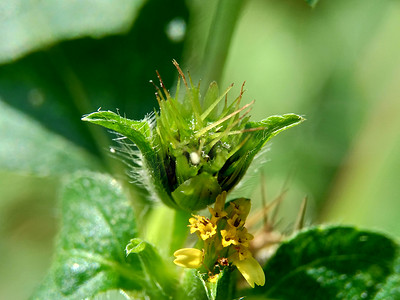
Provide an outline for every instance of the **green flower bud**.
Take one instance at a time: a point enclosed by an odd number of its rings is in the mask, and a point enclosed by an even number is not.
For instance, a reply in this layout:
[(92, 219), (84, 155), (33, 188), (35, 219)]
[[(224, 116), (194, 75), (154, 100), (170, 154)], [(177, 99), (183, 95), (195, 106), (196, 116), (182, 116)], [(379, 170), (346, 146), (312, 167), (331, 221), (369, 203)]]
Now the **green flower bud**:
[[(303, 121), (303, 117), (293, 114), (288, 114), (281, 116), (273, 116), (259, 122), (250, 122), (248, 114), (253, 103), (242, 106), (243, 85), (239, 96), (228, 106), (227, 95), (232, 85), (220, 95), (216, 82), (211, 83), (204, 97), (201, 97), (199, 85), (193, 85), (190, 76), (188, 81), (176, 62), (174, 61), (180, 76), (174, 97), (168, 92), (159, 76), (161, 89), (157, 88), (156, 96), (160, 107), (160, 111), (155, 113), (155, 120), (147, 119), (140, 121), (129, 120), (111, 112), (100, 111), (85, 116), (83, 120), (98, 124), (118, 132), (135, 143), (142, 155), (143, 162), (141, 163), (149, 178), (149, 188), (166, 204), (172, 207), (189, 211), (194, 211), (202, 209), (215, 202), (216, 197), (223, 191), (229, 192), (241, 180), (253, 159), (269, 139), (278, 133)], [(184, 86), (184, 95), (180, 97), (180, 83), (182, 79)]]

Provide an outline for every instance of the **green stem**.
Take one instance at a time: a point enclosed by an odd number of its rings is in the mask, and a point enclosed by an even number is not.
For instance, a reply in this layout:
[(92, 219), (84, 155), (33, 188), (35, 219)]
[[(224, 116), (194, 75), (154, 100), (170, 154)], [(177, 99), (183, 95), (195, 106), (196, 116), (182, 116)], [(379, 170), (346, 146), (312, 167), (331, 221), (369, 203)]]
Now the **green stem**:
[(203, 80), (207, 87), (209, 82), (214, 81), (220, 81), (222, 76), (228, 53), (234, 30), (241, 11), (243, 7), (244, 0), (219, 0), (210, 29), (202, 61), (202, 68), (201, 73)]
[(175, 212), (173, 229), (172, 232), (170, 251), (171, 254), (175, 251), (183, 247), (183, 246), (188, 234), (188, 229), (187, 225), (189, 224), (190, 213), (185, 211), (180, 210), (176, 210)]

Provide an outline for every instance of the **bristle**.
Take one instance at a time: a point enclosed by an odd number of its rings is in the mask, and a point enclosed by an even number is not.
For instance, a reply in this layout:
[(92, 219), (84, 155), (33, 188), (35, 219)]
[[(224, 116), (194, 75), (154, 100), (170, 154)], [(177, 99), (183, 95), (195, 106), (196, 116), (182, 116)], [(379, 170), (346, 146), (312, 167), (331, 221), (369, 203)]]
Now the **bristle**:
[(149, 80), (149, 82), (153, 85), (156, 90), (155, 95), (159, 105), (160, 106), (161, 99), (164, 100), (162, 93), (158, 86), (156, 85), (155, 84), (152, 80)]
[(151, 129), (153, 129), (156, 125), (156, 116), (155, 112), (152, 112), (148, 113), (145, 117), (145, 121), (146, 119)]
[(199, 131), (196, 133), (195, 137), (198, 138), (200, 137), (208, 131), (222, 123), (234, 116), (236, 115), (245, 109), (250, 106), (254, 103), (254, 99), (252, 102), (246, 105), (230, 114), (223, 118), (213, 123), (208, 126), (203, 128)]
[(179, 65), (175, 59), (173, 59), (172, 62), (177, 69), (179, 74), (181, 77), (187, 89), (188, 88), (190, 87), (188, 85), (184, 74), (180, 68)]
[[(246, 224), (250, 227), (254, 226), (264, 215), (266, 215), (272, 211), (272, 209), (282, 202), (287, 191), (283, 191), (272, 201), (263, 207), (263, 209), (259, 211), (255, 214), (251, 216), (251, 218), (246, 221)], [(274, 222), (270, 221), (269, 224), (274, 223)]]
[(231, 84), (220, 97), (215, 100), (207, 109), (201, 116), (202, 120), (206, 120), (205, 119), (218, 104), (225, 96), (226, 98), (229, 91), (230, 91), (233, 86), (233, 84)]
[(275, 208), (272, 213), (271, 220), (271, 224), (274, 226), (276, 226), (276, 219), (279, 211), (280, 205), (282, 201), (285, 194), (287, 193), (288, 189), (285, 189), (284, 191), (283, 189), (278, 197), (279, 201), (276, 202)]
[(244, 86), (246, 82), (247, 81), (244, 81), (241, 87), (241, 90), (238, 98), (239, 98), (238, 102), (240, 105), (240, 102), (244, 93)]
[[(116, 136), (113, 140), (117, 145), (112, 147), (113, 150), (111, 156), (117, 159), (127, 166), (127, 174), (131, 180), (130, 181), (150, 191), (154, 189), (150, 181), (148, 180), (150, 177), (144, 163), (142, 155), (140, 151), (136, 149), (136, 145), (124, 136), (118, 133), (113, 132)], [(158, 201), (154, 197), (154, 193), (150, 193), (148, 200), (152, 202)]]
[[(216, 134), (216, 137), (212, 140), (208, 146), (210, 149), (220, 140), (225, 136), (227, 135), (231, 135), (231, 131), (230, 130), (238, 124), (246, 115), (246, 114), (250, 112), (250, 109), (244, 113), (240, 118), (236, 120), (228, 126), (227, 127), (224, 131), (218, 134)], [(241, 133), (241, 130), (233, 132)]]
[(247, 132), (261, 131), (267, 129), (264, 127), (255, 127), (257, 128), (252, 128), (244, 129), (236, 131), (232, 131), (228, 134), (230, 135), (239, 134)]
[(308, 199), (307, 195), (306, 197), (305, 195), (301, 204), (299, 213), (294, 227), (294, 231), (297, 231), (302, 229), (304, 225), (304, 221), (305, 217), (306, 207)]
[[(265, 184), (266, 186), (264, 172), (261, 172), (260, 180), (261, 190), (261, 198), (262, 206), (265, 207), (266, 207), (266, 197)], [(263, 221), (264, 227), (267, 226), (268, 222), (268, 216), (267, 212), (264, 212), (263, 217)], [(242, 89), (243, 89), (244, 84), (243, 82)]]
[[(192, 79), (192, 78), (189, 71), (187, 71), (190, 85), (192, 88), (194, 85)], [(200, 83), (199, 81), (198, 86)]]
[(156, 73), (160, 83), (161, 88), (163, 89), (164, 93), (167, 98), (167, 100), (170, 96), (170, 95), (164, 84), (160, 75), (157, 69), (156, 72)]
[(161, 98), (160, 98), (158, 93), (156, 92), (155, 94), (157, 101), (159, 105), (160, 107), (161, 105)]

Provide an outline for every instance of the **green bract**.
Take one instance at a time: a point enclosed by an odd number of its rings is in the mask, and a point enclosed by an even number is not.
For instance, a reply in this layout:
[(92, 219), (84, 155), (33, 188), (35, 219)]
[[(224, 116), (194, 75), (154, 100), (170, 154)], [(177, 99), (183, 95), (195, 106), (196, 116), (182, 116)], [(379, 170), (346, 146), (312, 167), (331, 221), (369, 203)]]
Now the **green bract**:
[(161, 110), (155, 114), (155, 118), (146, 118), (140, 121), (129, 120), (109, 111), (99, 111), (85, 116), (83, 120), (98, 124), (117, 132), (134, 142), (141, 153), (141, 171), (148, 173), (140, 177), (150, 179), (146, 184), (164, 203), (171, 207), (191, 211), (199, 210), (214, 202), (217, 196), (223, 191), (229, 192), (242, 178), (255, 156), (262, 148), (269, 139), (278, 133), (303, 121), (302, 117), (295, 114), (288, 114), (280, 116), (273, 116), (258, 122), (250, 122), (248, 113), (253, 102), (241, 107), (243, 87), (239, 95), (232, 103), (228, 104), (227, 95), (232, 86), (227, 89), (220, 95), (216, 82), (211, 83), (204, 97), (201, 97), (199, 85), (195, 86), (191, 80), (187, 81), (178, 64), (174, 63), (185, 86), (184, 93), (180, 93), (180, 79), (177, 86), (175, 96), (170, 95), (159, 76), (161, 89), (157, 88), (156, 94)]

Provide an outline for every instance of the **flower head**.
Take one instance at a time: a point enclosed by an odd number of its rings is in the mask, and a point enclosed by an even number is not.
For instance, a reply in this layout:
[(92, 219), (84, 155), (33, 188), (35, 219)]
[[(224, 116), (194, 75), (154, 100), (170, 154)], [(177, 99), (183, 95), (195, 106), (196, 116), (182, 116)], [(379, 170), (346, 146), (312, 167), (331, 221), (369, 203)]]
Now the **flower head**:
[(189, 220), (190, 225), (188, 225), (190, 228), (190, 233), (198, 232), (202, 240), (206, 240), (209, 238), (213, 237), (216, 233), (216, 225), (213, 224), (209, 219), (202, 216), (194, 215), (192, 219), (191, 217)]
[[(254, 287), (254, 284), (261, 285), (265, 283), (264, 273), (261, 267), (253, 257), (249, 248), (249, 241), (254, 238), (247, 230), (245, 226), (245, 222), (250, 209), (250, 200), (243, 198), (235, 199), (225, 206), (226, 194), (225, 192), (217, 197), (214, 207), (209, 209), (211, 215), (211, 220), (203, 216), (195, 215), (189, 219), (190, 233), (197, 233), (204, 242), (204, 256), (201, 264), (197, 264), (198, 267), (204, 266), (208, 273), (208, 282), (216, 282), (219, 277), (218, 270), (225, 268), (232, 264), (236, 266), (251, 287)], [(185, 248), (174, 252), (182, 251), (187, 252)], [(177, 264), (184, 267), (190, 267), (184, 264)]]
[[(256, 155), (263, 147), (269, 139), (284, 130), (302, 122), (303, 118), (294, 114), (279, 116), (272, 116), (259, 122), (249, 121), (249, 113), (253, 102), (245, 105), (240, 104), (244, 91), (243, 86), (235, 100), (228, 104), (227, 95), (232, 85), (221, 93), (216, 83), (211, 83), (204, 97), (201, 96), (199, 85), (193, 85), (191, 77), (188, 81), (176, 61), (174, 63), (180, 76), (175, 95), (171, 95), (158, 74), (161, 89), (157, 87), (156, 95), (160, 108), (158, 112), (140, 121), (133, 121), (109, 111), (99, 111), (85, 116), (83, 120), (98, 124), (117, 132), (123, 158), (133, 168), (132, 173), (137, 182), (143, 183), (155, 197), (171, 207), (192, 212), (202, 209), (215, 202), (218, 195), (224, 191), (229, 192), (239, 183)], [(125, 139), (131, 140), (141, 152), (129, 152), (131, 145)], [(211, 219), (216, 222), (219, 208), (216, 207)], [(184, 93), (180, 93), (180, 81), (184, 83)], [(135, 161), (131, 162), (132, 157), (138, 157)]]
[(227, 216), (227, 212), (225, 211), (224, 210), (224, 206), (226, 198), (226, 191), (224, 191), (217, 197), (214, 206), (214, 208), (210, 207), (208, 208), (212, 216), (211, 218), (211, 222), (214, 224), (215, 224), (219, 221), (218, 220)]

